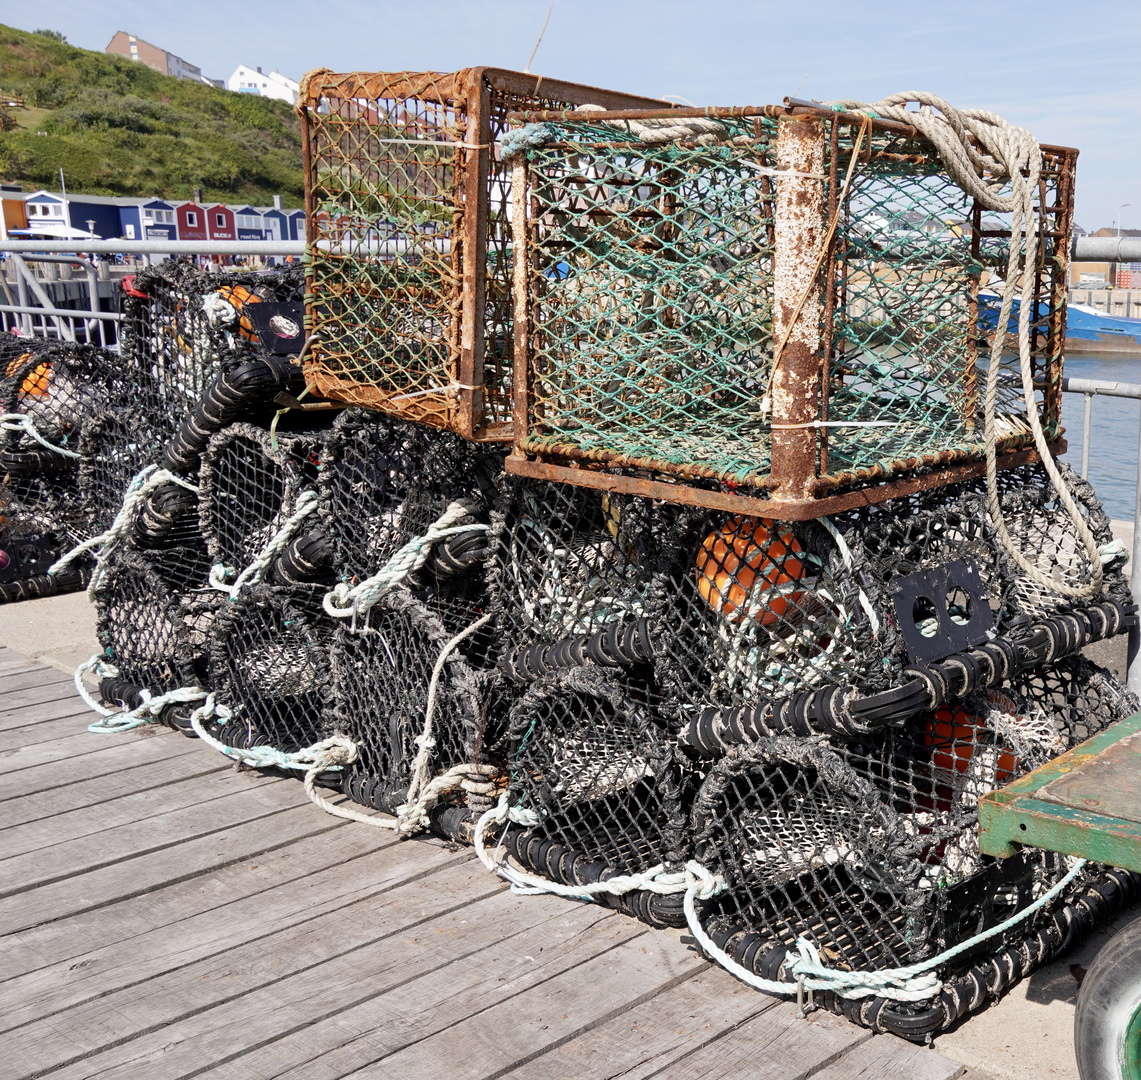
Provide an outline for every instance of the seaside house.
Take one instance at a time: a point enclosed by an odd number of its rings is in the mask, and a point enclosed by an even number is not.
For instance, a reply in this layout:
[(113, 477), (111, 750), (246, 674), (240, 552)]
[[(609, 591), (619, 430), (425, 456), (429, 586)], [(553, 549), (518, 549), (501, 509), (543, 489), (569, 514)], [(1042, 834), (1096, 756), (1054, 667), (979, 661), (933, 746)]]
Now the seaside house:
[(223, 204), (213, 204), (205, 208), (209, 239), (216, 240), (232, 240), (236, 238), (236, 225), (233, 211)]

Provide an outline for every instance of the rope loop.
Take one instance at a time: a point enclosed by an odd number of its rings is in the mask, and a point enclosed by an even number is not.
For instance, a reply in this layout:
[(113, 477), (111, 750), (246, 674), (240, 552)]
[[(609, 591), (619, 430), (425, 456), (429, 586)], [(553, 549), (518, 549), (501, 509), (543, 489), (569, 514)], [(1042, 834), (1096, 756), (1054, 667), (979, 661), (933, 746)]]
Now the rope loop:
[(465, 533), (487, 531), (490, 526), (477, 522), (457, 524), (461, 519), (474, 515), (477, 506), (467, 498), (452, 501), (438, 520), (431, 525), (422, 536), (414, 537), (390, 557), (383, 567), (373, 575), (352, 586), (345, 582), (340, 583), (323, 597), (323, 609), (333, 618), (349, 618), (366, 612), (381, 600), (394, 587), (402, 582), (425, 563), (434, 544), (440, 540)]
[(117, 710), (107, 708), (89, 692), (83, 681), (84, 674), (91, 672), (101, 679), (113, 679), (119, 676), (118, 668), (103, 658), (101, 654), (96, 654), (76, 667), (74, 680), (77, 691), (86, 704), (95, 712), (101, 714), (101, 718), (88, 726), (88, 731), (94, 733), (119, 733), (157, 722), (162, 711), (168, 706), (174, 704), (194, 704), (207, 696), (205, 691), (197, 687), (183, 687), (155, 696), (148, 689), (140, 688), (141, 704), (132, 710)]
[(232, 583), (227, 580), (235, 573), (235, 569), (221, 564), (216, 564), (211, 567), (208, 578), (211, 587), (227, 593), (231, 600), (238, 601), (242, 588), (261, 582), (265, 573), (298, 532), (302, 523), (320, 507), (318, 492), (307, 488), (298, 495), (294, 511), (266, 543), (250, 564), (240, 572)]

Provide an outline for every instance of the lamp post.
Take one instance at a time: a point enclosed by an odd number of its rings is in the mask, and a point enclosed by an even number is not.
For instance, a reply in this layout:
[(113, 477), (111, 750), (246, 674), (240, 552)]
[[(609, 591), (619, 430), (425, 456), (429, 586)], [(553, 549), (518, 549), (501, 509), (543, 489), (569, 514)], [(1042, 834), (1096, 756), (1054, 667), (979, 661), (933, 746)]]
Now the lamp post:
[[(1121, 210), (1131, 205), (1131, 202), (1118, 205), (1116, 217), (1116, 238), (1120, 241), (1121, 231)], [(1117, 265), (1116, 261), (1110, 265), (1110, 280), (1108, 284), (1111, 289), (1116, 287)], [(1112, 314), (1112, 304), (1109, 305), (1109, 313)]]

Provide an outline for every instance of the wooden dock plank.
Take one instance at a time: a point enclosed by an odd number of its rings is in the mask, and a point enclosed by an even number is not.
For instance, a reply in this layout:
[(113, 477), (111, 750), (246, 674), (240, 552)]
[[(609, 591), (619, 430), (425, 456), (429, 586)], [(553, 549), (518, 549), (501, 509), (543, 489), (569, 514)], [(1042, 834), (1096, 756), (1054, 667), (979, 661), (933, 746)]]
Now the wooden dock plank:
[(777, 999), (756, 993), (711, 965), (691, 977), (607, 1021), (503, 1074), (506, 1080), (547, 1080), (552, 1077), (568, 1080), (645, 1080), (681, 1057), (727, 1035), (749, 1019), (778, 1004)]
[[(225, 924), (216, 931), (220, 940), (229, 940), (225, 926), (232, 922), (244, 929), (250, 915), (274, 890), (291, 884), (300, 890), (297, 901), (303, 905), (310, 875), (319, 875), (328, 868), (347, 865), (382, 846), (389, 838), (382, 830), (342, 828), (301, 837), (291, 844), (178, 881), (138, 896), (130, 896), (99, 908), (55, 920), (0, 938), (0, 981), (53, 967), (79, 971), (88, 963), (104, 963), (107, 949), (120, 957), (130, 955), (135, 941), (151, 935), (162, 937), (173, 955), (182, 949), (177, 928), (184, 922), (203, 918)], [(271, 918), (284, 916), (269, 900)]]
[(813, 1080), (955, 1080), (965, 1072), (965, 1067), (945, 1057), (926, 1046), (918, 1046), (889, 1035), (876, 1035), (818, 1073), (813, 1074)]
[(129, 868), (117, 863), (72, 879), (65, 879), (25, 892), (0, 899), (0, 934), (10, 933), (101, 906), (131, 896), (140, 895), (291, 844), (300, 837), (327, 833), (348, 824), (311, 812), (307, 805), (276, 811), (184, 843), (171, 845), (132, 860)]
[[(179, 920), (173, 933), (170, 924), (130, 934), (128, 948), (123, 948), (123, 939), (88, 950), (79, 964), (67, 960), (0, 982), (0, 1031), (15, 1027), (235, 949), (290, 931), (335, 910), (351, 914), (354, 906), (417, 878), (471, 857), (467, 851), (449, 855), (417, 843), (405, 844), (378, 830), (368, 833), (374, 842), (369, 851), (353, 852), (349, 848), (342, 860), (221, 907), (209, 907)], [(340, 830), (331, 840), (356, 830)]]
[(952, 1080), (962, 1069), (944, 1057), (887, 1036), (875, 1037), (827, 1013), (796, 1021), (792, 1005), (752, 993), (685, 947), (677, 933), (656, 931), (600, 906), (511, 894), (464, 849), (396, 840), (390, 833), (332, 819), (309, 804), (297, 782), (236, 772), (208, 748), (164, 730), (141, 729), (117, 737), (86, 732), (92, 717), (68, 681), (0, 647), (0, 936), (0, 1031), (4, 1031), (3, 1075), (164, 1080), (206, 1074), (217, 1080), (290, 1077), (294, 1080), (336, 1080), (347, 1075), (529, 1080), (632, 1080), (677, 1077)]
[[(7, 800), (0, 807), (0, 832), (33, 821), (55, 819), (56, 836), (75, 836), (76, 818), (72, 815), (79, 809), (110, 803), (143, 791), (175, 784), (231, 768), (220, 754), (215, 761), (197, 753), (189, 762), (179, 757), (128, 767), (110, 774), (77, 780), (63, 787), (55, 787)], [(7, 837), (0, 846), (0, 858), (4, 858), (9, 849)]]
[[(522, 904), (501, 892), (478, 900), (488, 883), (486, 871), (467, 862), (403, 887), (390, 903), (361, 911), (362, 929), (372, 940), (348, 951), (337, 948), (337, 938), (299, 936), (286, 951), (260, 959), (265, 974), (272, 976), (275, 965), (286, 965), (286, 976), (236, 998), (227, 993), (232, 980), (243, 977), (237, 964), (217, 965), (214, 978), (204, 981), (193, 967), (147, 989), (126, 1015), (113, 1009), (98, 1010), (91, 1018), (93, 1028), (81, 1030), (69, 1013), (67, 1030), (71, 1053), (86, 1046), (89, 1057), (70, 1063), (54, 1074), (59, 1080), (88, 1076), (119, 1078), (145, 1075), (151, 1080), (180, 1077), (208, 1062), (222, 1063), (272, 1042), (305, 1061), (323, 1055), (322, 1040), (336, 1046), (352, 1037), (354, 1021), (387, 1021), (394, 1031), (409, 1029), (396, 1018), (424, 1014), (426, 1023), (451, 998), (482, 982), (484, 996), (503, 992), (498, 977), (501, 967), (518, 968), (503, 956), (504, 935), (539, 959), (515, 977), (539, 982), (552, 969), (571, 965), (592, 946), (602, 948), (614, 938), (645, 932), (633, 925), (612, 929), (616, 917), (594, 906), (565, 913), (565, 903)], [(55, 1037), (49, 1025), (28, 1038), (28, 1028), (6, 1034), (6, 1058), (16, 1064), (56, 1058), (63, 1048), (50, 1045)], [(507, 924), (494, 917), (507, 906), (514, 916)], [(91, 1054), (91, 1045), (107, 1039), (108, 1049)], [(122, 1042), (124, 1023), (139, 1036)], [(589, 933), (600, 922), (609, 928), (601, 936)], [(305, 1074), (315, 1079), (325, 1074), (317, 1068)], [(336, 935), (340, 928), (330, 924), (324, 931)], [(432, 904), (445, 913), (432, 915)]]
[(780, 1001), (776, 1007), (765, 1011), (745, 1022), (728, 1037), (714, 1041), (679, 1059), (655, 1075), (655, 1080), (743, 1080), (805, 1080), (872, 1037), (871, 1032), (823, 1010), (813, 1012), (804, 1019), (797, 1019), (795, 1004)]
[(116, 738), (88, 735), (82, 746), (88, 748), (65, 760), (50, 761), (17, 770), (6, 771), (0, 761), (0, 802), (38, 792), (60, 789), (80, 780), (116, 774), (123, 770), (142, 764), (192, 755), (197, 758), (203, 753), (202, 748), (196, 742), (170, 732), (147, 729), (140, 730)]
[(103, 806), (75, 812), (88, 829), (98, 832), (97, 842), (83, 835), (46, 846), (53, 834), (51, 819), (18, 827), (14, 832), (20, 834), (25, 851), (0, 862), (0, 899), (61, 880), (70, 880), (80, 889), (82, 876), (119, 863), (125, 876), (131, 876), (129, 862), (176, 845), (296, 806), (297, 785), (289, 781), (246, 774), (244, 789), (234, 790), (231, 775), (213, 773), (182, 783), (177, 805), (169, 809), (163, 807), (166, 790), (144, 792), (128, 799), (131, 821), (98, 831), (97, 816), (102, 813), (112, 814), (111, 808)]

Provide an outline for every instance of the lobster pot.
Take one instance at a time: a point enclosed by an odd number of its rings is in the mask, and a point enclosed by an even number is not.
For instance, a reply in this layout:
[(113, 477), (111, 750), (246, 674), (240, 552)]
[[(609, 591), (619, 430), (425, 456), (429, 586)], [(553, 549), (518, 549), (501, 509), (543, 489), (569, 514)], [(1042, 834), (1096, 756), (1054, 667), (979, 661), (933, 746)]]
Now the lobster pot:
[(745, 516), (689, 512), (669, 559), (663, 562), (649, 591), (647, 605), (655, 656), (655, 669), (668, 709), (685, 718), (706, 707), (734, 707), (786, 697), (833, 684), (861, 684), (866, 671), (882, 668), (882, 648), (871, 632), (868, 615), (860, 604), (860, 584), (826, 530), (815, 522), (789, 523)]
[[(175, 689), (206, 685), (208, 636), (218, 602), (217, 593), (186, 588), (180, 580), (186, 573), (183, 567), (194, 559), (193, 549), (175, 546), (164, 550), (136, 551), (130, 543), (124, 543), (105, 561), (94, 595), (97, 614), (97, 632), (103, 659), (117, 667), (119, 682), (130, 689), (147, 691), (155, 696)], [(123, 686), (107, 701), (122, 700)]]
[[(900, 685), (910, 664), (938, 661), (1001, 635), (1013, 644), (1024, 624), (1110, 601), (1127, 612), (1130, 596), (1120, 557), (1105, 565), (1102, 592), (1079, 602), (1050, 591), (1030, 578), (1005, 549), (989, 513), (984, 479), (978, 478), (815, 522), (788, 523), (736, 515), (689, 515), (686, 533), (652, 585), (647, 604), (657, 675), (670, 708), (690, 719), (707, 707), (734, 709), (834, 686), (858, 688), (863, 694), (878, 694)], [(1047, 574), (1066, 582), (1088, 582), (1092, 571), (1069, 514), (1059, 505), (1041, 465), (1027, 465), (1001, 473), (1000, 498), (1012, 545)], [(1060, 466), (1097, 542), (1112, 540), (1108, 519), (1088, 484)], [(1127, 630), (1130, 620), (1120, 619), (1114, 632)], [(990, 682), (1009, 682), (1010, 670)]]
[[(344, 625), (337, 631), (332, 652), (332, 730), (349, 738), (358, 746), (358, 759), (344, 770), (343, 791), (357, 802), (392, 814), (405, 800), (419, 746), (415, 739), (423, 734), (433, 669), (452, 634), (435, 613), (408, 590), (399, 587), (358, 619), (356, 630)], [(481, 760), (481, 747), (498, 743), (502, 736), (502, 710), (494, 706), (489, 680), (468, 659), (465, 644), (449, 653), (438, 680), (430, 736), (436, 741), (428, 764), (431, 776), (458, 765)], [(463, 791), (458, 791), (452, 798), (463, 806)]]
[[(487, 524), (496, 495), (496, 480), (502, 470), (502, 450), (476, 446), (450, 434), (352, 408), (337, 418), (319, 481), (327, 530), (332, 538), (336, 577), (350, 584), (374, 574), (408, 543), (423, 535), (459, 500), (468, 508), (454, 524)], [(488, 547), (487, 530), (476, 530), (440, 539), (431, 548), (424, 565), (404, 582), (433, 610), (452, 633), (457, 633), (482, 613), (488, 601), (484, 568)]]
[(529, 680), (560, 668), (590, 663), (624, 667), (649, 659), (645, 622), (647, 595), (659, 562), (672, 547), (677, 520), (675, 509), (649, 500), (506, 476), (502, 484), (502, 497), (492, 533), (492, 583), (496, 611), (506, 646), (513, 651), (512, 672), (518, 677)]
[[(572, 118), (529, 112), (523, 118), (544, 121), (523, 130), (532, 146), (514, 158), (513, 189), (527, 194), (514, 203), (517, 315), (527, 327), (515, 335), (521, 401), (510, 471), (767, 517), (766, 503), (780, 503), (772, 514), (787, 520), (810, 518), (912, 491), (916, 469), (937, 470), (924, 487), (961, 478), (953, 463), (981, 462), (985, 452), (979, 340), (987, 334), (985, 287), (1005, 275), (1010, 221), (982, 211), (949, 177), (934, 147), (906, 127), (873, 121), (845, 198), (840, 202), (860, 120), (819, 110), (764, 107), (721, 119), (611, 119), (598, 112)], [(1065, 277), (1072, 209), (1074, 152), (1044, 148), (1045, 172), (1038, 246), (1028, 255), (1038, 300), (1031, 331), (1032, 366), (1048, 387), (1037, 404), (1048, 439), (1058, 436)], [(1013, 357), (1006, 357), (995, 415), (1000, 466), (1025, 460), (1032, 444)], [(816, 275), (812, 267), (833, 220), (836, 240)]]
[[(199, 477), (201, 526), (212, 561), (239, 572), (253, 561), (298, 508), (299, 497), (315, 488), (329, 429), (272, 433), (249, 424), (235, 422), (212, 437), (202, 461)], [(327, 543), (318, 512), (313, 512), (295, 529), (291, 551), (303, 546), (313, 570), (310, 580), (328, 577)]]
[(493, 144), (506, 131), (508, 110), (522, 107), (563, 108), (592, 103), (623, 109), (661, 107), (661, 102), (535, 76), (483, 67), (453, 72), (335, 73), (320, 68), (304, 78), (299, 103), (304, 143), (309, 260), (307, 331), (323, 335), (305, 364), (309, 384), (326, 396), (455, 431), (470, 438), (510, 438), (512, 367), (512, 302), (509, 245), (509, 172)]
[[(527, 869), (562, 885), (588, 885), (616, 875), (641, 873), (661, 864), (676, 871), (690, 856), (690, 839), (684, 808), (690, 778), (667, 728), (647, 702), (645, 688), (585, 666), (551, 674), (534, 682), (511, 710), (508, 733), (508, 763), (510, 770), (510, 804), (538, 813), (541, 823), (531, 828), (509, 827), (505, 840), (508, 852)], [(656, 925), (684, 925), (680, 894), (659, 896), (640, 889), (619, 899), (599, 899)]]
[(298, 585), (287, 587), (259, 584), (244, 590), (238, 600), (224, 603), (211, 629), (209, 657), (209, 685), (233, 716), (219, 727), (217, 738), (238, 749), (265, 744), (290, 753), (312, 745), (323, 739), (330, 696), (330, 657), (335, 627), (321, 609), (322, 587)]
[(50, 339), (35, 337), (31, 338), (23, 337), (7, 331), (0, 331), (0, 364), (6, 370), (11, 363), (27, 354), (33, 354), (52, 345)]
[[(260, 354), (290, 350), (296, 355), (302, 342), (302, 314), (303, 278), (299, 267), (255, 273), (217, 273), (197, 268), (190, 259), (169, 259), (155, 266), (147, 267), (123, 283), (120, 349), (125, 369), (138, 381), (135, 405), (164, 440), (170, 436), (219, 373), (230, 370)], [(276, 330), (293, 331), (286, 336)]]
[[(693, 805), (696, 860), (727, 879), (729, 891), (706, 904), (701, 919), (717, 944), (765, 979), (790, 978), (782, 969), (787, 950), (805, 937), (829, 964), (857, 971), (897, 967), (927, 959), (1001, 922), (1037, 898), (1067, 872), (1065, 860), (1049, 852), (1028, 852), (1002, 862), (980, 855), (977, 843), (978, 800), (984, 793), (1008, 783), (1133, 710), (1135, 699), (1108, 674), (1078, 656), (1017, 680), (1014, 685), (914, 719), (880, 735), (830, 745), (783, 737), (763, 738), (726, 756), (709, 772)], [(1092, 873), (1050, 907), (1005, 934), (966, 951), (938, 971), (949, 989), (931, 1001), (908, 1005), (870, 998), (852, 1002), (826, 994), (826, 1004), (866, 1025), (920, 1040), (995, 997), (1055, 951), (1063, 938), (1050, 931), (1051, 921), (1093, 877)]]

